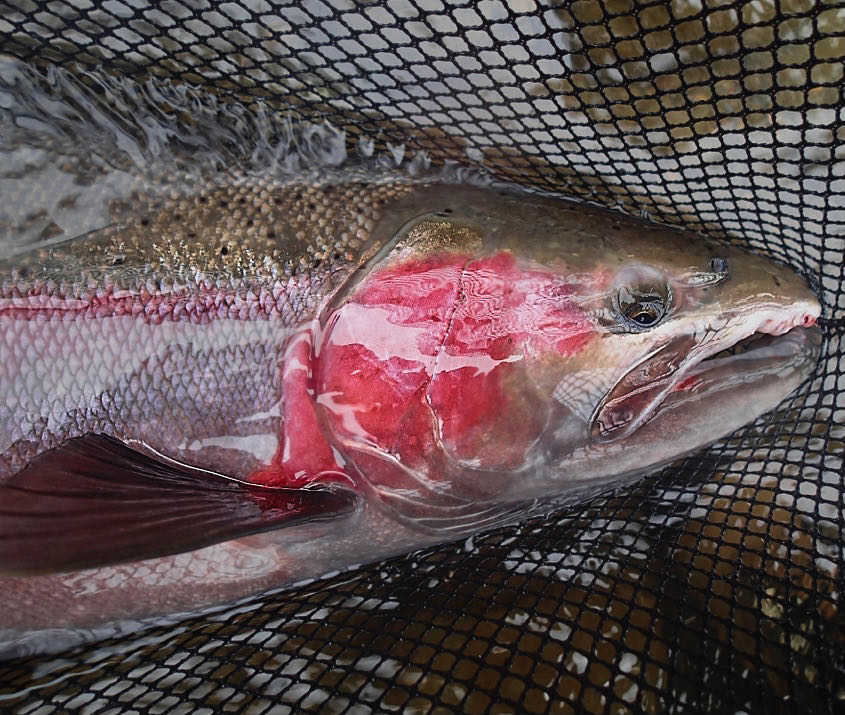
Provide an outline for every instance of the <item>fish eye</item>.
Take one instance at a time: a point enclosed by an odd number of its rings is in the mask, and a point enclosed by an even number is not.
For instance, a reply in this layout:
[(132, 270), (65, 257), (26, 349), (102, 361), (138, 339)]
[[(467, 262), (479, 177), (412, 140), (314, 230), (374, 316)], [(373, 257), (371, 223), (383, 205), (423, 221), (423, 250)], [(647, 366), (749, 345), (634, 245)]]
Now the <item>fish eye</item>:
[(642, 268), (633, 273), (626, 271), (626, 275), (619, 275), (625, 282), (617, 281), (619, 286), (615, 295), (615, 307), (620, 319), (626, 328), (638, 331), (655, 327), (665, 318), (669, 311), (671, 302), (671, 290), (667, 282), (655, 271)]
[(663, 317), (665, 313), (665, 306), (661, 297), (656, 295), (640, 296), (634, 296), (625, 290), (626, 296), (620, 295), (619, 306), (625, 320), (640, 328), (649, 328), (655, 326)]

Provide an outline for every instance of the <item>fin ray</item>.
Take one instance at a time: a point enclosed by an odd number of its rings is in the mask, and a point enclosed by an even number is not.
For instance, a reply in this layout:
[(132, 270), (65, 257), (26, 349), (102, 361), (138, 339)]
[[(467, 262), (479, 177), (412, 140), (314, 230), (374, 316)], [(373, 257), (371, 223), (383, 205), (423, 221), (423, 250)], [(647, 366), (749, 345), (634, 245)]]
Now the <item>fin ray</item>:
[(339, 516), (351, 512), (357, 500), (349, 490), (272, 488), (253, 485), (200, 469), (155, 459), (105, 435), (89, 434), (70, 441), (37, 457), (29, 466), (0, 485), (0, 575), (16, 575), (81, 569), (184, 552), (230, 539), (314, 520)]

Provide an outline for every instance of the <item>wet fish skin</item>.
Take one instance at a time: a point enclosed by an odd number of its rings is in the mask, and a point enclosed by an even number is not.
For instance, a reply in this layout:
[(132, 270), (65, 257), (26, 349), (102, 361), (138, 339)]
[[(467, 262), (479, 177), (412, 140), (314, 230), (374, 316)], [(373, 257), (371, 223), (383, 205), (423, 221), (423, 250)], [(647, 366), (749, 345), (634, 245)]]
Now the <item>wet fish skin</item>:
[[(734, 249), (707, 244), (650, 224), (629, 220), (580, 204), (450, 186), (413, 187), (404, 184), (273, 187), (252, 183), (204, 192), (128, 224), (115, 225), (86, 239), (9, 261), (2, 269), (3, 352), (13, 357), (0, 368), (0, 383), (11, 408), (0, 427), (0, 475), (13, 473), (46, 449), (89, 432), (104, 433), (184, 462), (239, 478), (301, 486), (316, 477), (292, 479), (301, 466), (276, 471), (261, 468), (280, 461), (287, 419), (289, 439), (297, 437), (290, 403), (285, 413), (282, 363), (291, 363), (293, 346), (305, 339), (304, 353), (292, 360), (315, 358), (313, 320), (351, 306), (342, 300), (363, 281), (376, 281), (386, 266), (429, 256), (509, 256), (517, 260), (506, 281), (534, 276), (536, 290), (562, 290), (556, 301), (572, 310), (540, 319), (567, 321), (577, 350), (527, 349), (521, 394), (499, 395), (515, 410), (560, 410), (563, 383), (577, 375), (582, 386), (593, 384), (593, 393), (577, 410), (569, 403), (556, 436), (524, 435), (526, 441), (557, 442), (557, 455), (530, 454), (538, 465), (491, 463), (484, 480), (497, 482), (491, 471), (538, 473), (550, 462), (576, 482), (610, 476), (608, 464), (590, 473), (590, 461), (573, 460), (571, 450), (586, 444), (582, 423), (591, 419), (601, 396), (657, 345), (695, 331), (708, 336), (724, 334), (735, 343), (738, 331), (782, 332), (818, 314), (818, 304), (800, 279), (786, 268)], [(668, 319), (653, 330), (637, 331), (621, 325), (612, 305), (615, 279), (643, 265), (673, 283), (676, 305)], [(321, 433), (333, 423), (329, 409), (308, 407), (313, 395), (297, 402), (296, 412), (310, 411), (307, 453), (345, 448)], [(616, 474), (635, 472), (655, 464), (646, 454), (631, 460), (615, 455)], [(664, 460), (720, 436), (705, 434), (681, 445), (667, 438)], [(706, 282), (712, 261), (728, 261), (731, 275), (710, 285)], [(499, 439), (509, 430), (507, 418), (499, 425), (474, 426)], [(394, 325), (391, 340), (413, 341)], [(627, 453), (638, 439), (636, 432), (624, 441)], [(473, 482), (473, 469), (453, 480)], [(342, 468), (327, 456), (326, 470)], [(555, 489), (566, 488), (565, 480), (554, 478)], [(499, 484), (487, 496), (503, 495)]]
[[(480, 523), (485, 508), (533, 496), (584, 494), (649, 470), (722, 437), (779, 403), (812, 369), (818, 352), (818, 333), (813, 327), (821, 307), (802, 279), (788, 268), (734, 248), (713, 244), (644, 221), (626, 220), (595, 207), (497, 192), (433, 187), (408, 199), (416, 217), (403, 225), (391, 246), (354, 277), (323, 311), (314, 376), (321, 425), (336, 449), (376, 486), (379, 497), (420, 528), (456, 530)], [(373, 381), (364, 390), (334, 377), (359, 370), (386, 375), (398, 355), (426, 368), (418, 384), (425, 395), (415, 408), (406, 381), (392, 378), (390, 398), (402, 404), (401, 420), (376, 410), (366, 424), (357, 404), (372, 401)], [(620, 295), (665, 293), (666, 318), (642, 330), (620, 315)], [(754, 334), (785, 336), (773, 347), (710, 364), (704, 360)], [(428, 359), (405, 346), (433, 338), (425, 318), (442, 325)], [(452, 294), (446, 300), (428, 300), (430, 290)], [(358, 411), (357, 424), (349, 427), (351, 409)]]
[[(205, 191), (127, 224), (120, 222), (85, 238), (10, 259), (0, 265), (0, 310), (4, 353), (13, 357), (0, 368), (0, 384), (12, 409), (0, 417), (0, 476), (14, 473), (40, 452), (91, 430), (155, 445), (158, 452), (204, 464), (179, 446), (226, 435), (237, 437), (279, 433), (279, 414), (270, 414), (279, 401), (280, 351), (291, 330), (311, 319), (321, 300), (349, 274), (366, 249), (370, 233), (384, 206), (409, 190), (407, 186), (354, 184), (322, 189), (303, 186), (285, 190), (254, 183)], [(210, 447), (206, 451), (219, 457), (208, 464), (231, 476), (245, 477), (255, 466), (248, 455)], [(120, 312), (121, 327), (111, 332), (108, 322), (54, 320), (67, 307), (90, 319)], [(108, 390), (96, 389), (95, 381), (114, 367)], [(181, 335), (165, 335), (171, 328)]]
[[(160, 555), (138, 566), (98, 566), (80, 572), (6, 579), (0, 596), (24, 592), (46, 598), (37, 618), (25, 614), (8, 628), (44, 627), (52, 622), (81, 624), (188, 608), (442, 540), (516, 516), (524, 499), (545, 494), (580, 499), (712, 441), (774, 406), (811, 371), (817, 348), (810, 326), (819, 312), (818, 303), (798, 276), (771, 261), (579, 204), (468, 187), (388, 184), (285, 188), (256, 184), (213, 189), (77, 241), (7, 261), (0, 268), (0, 391), (11, 408), (0, 419), (0, 475), (7, 482), (35, 459), (61, 451), (64, 442), (92, 433), (110, 435), (147, 454), (272, 487), (344, 487), (359, 495), (355, 515), (257, 536), (196, 552), (236, 554), (260, 544), (269, 561), (260, 569), (237, 569), (239, 557), (221, 558), (219, 568), (201, 569), (173, 587), (172, 575), (183, 571), (185, 557)], [(635, 329), (619, 312), (621, 290), (655, 288), (666, 291), (667, 316), (651, 329)], [(702, 371), (702, 359), (755, 332), (787, 335), (779, 354), (774, 348)], [(375, 385), (394, 402), (396, 418), (372, 409), (367, 424), (354, 403), (374, 394)], [(145, 581), (102, 590), (113, 568), (124, 574), (146, 573)], [(73, 616), (63, 621), (58, 594), (84, 593)], [(347, 378), (358, 370), (381, 380), (357, 385)], [(646, 421), (617, 423), (626, 405)], [(396, 368), (392, 345), (408, 363)]]

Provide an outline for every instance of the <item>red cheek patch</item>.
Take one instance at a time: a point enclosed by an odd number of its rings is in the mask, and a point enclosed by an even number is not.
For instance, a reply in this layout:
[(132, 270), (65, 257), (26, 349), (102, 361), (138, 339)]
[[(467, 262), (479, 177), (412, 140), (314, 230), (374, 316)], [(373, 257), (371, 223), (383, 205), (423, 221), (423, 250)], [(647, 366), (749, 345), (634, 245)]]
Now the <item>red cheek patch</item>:
[[(330, 319), (318, 361), (316, 387), (316, 399), (341, 450), (360, 452), (355, 458), (360, 467), (367, 463), (366, 478), (374, 483), (400, 489), (408, 477), (404, 469), (394, 467), (394, 459), (409, 469), (424, 471), (435, 447), (432, 415), (426, 392), (441, 345), (446, 336), (452, 308), (458, 294), (463, 258), (451, 254), (448, 261), (443, 257), (385, 270), (364, 283), (352, 300), (340, 307)], [(362, 449), (382, 454), (385, 459), (370, 460), (361, 454)]]
[(446, 335), (454, 304), (458, 297), (463, 267), (469, 258), (456, 253), (405, 264), (382, 271), (365, 282), (350, 303), (340, 309), (344, 315), (338, 316), (330, 341), (335, 344), (351, 344), (356, 342), (369, 347), (382, 359), (401, 356), (428, 364), (427, 357), (435, 357)]
[(461, 275), (461, 291), (455, 306), (448, 338), (443, 347), (448, 353), (457, 355), (484, 354), (502, 359), (503, 351), (524, 355), (551, 351), (564, 355), (570, 355), (581, 350), (592, 337), (593, 325), (588, 316), (572, 300), (579, 286), (569, 284), (559, 275), (551, 272), (521, 268), (510, 253), (501, 253), (491, 257), (468, 262)]
[(543, 407), (538, 408), (532, 388), (528, 385), (523, 371), (512, 364), (503, 364), (486, 373), (478, 373), (473, 367), (437, 373), (429, 388), (429, 398), (438, 420), (442, 446), (451, 458), (469, 467), (485, 469), (517, 469), (524, 464), (526, 453), (540, 435), (545, 425), (546, 411)]
[(412, 447), (414, 451), (423, 452), (430, 448), (430, 419), (425, 401), (425, 387), (430, 377), (421, 364), (397, 358), (381, 360), (361, 345), (346, 345), (329, 348), (326, 354), (321, 356), (321, 364), (330, 368), (319, 383), (320, 392), (317, 401), (330, 415), (337, 433), (360, 444), (376, 446), (387, 454), (399, 455), (403, 450)]
[[(580, 350), (594, 336), (592, 323), (571, 297), (578, 291), (556, 273), (521, 268), (511, 254), (505, 252), (475, 260), (455, 253), (409, 262), (374, 273), (330, 319), (316, 369), (316, 399), (342, 452), (359, 451), (358, 464), (367, 464), (367, 480), (402, 487), (403, 469), (392, 466), (395, 460), (435, 481), (445, 476), (432, 473), (432, 465), (447, 462), (482, 469), (518, 469), (546, 425), (546, 402), (536, 394), (529, 377), (532, 360), (551, 352), (568, 356)], [(362, 454), (382, 453), (384, 468), (373, 467), (375, 461)]]
[(429, 390), (430, 401), (438, 420), (441, 444), (451, 458), (468, 466), (489, 469), (518, 469), (524, 464), (527, 454), (545, 427), (548, 408), (542, 397), (537, 395), (528, 376), (533, 360), (549, 351), (568, 356), (581, 349), (592, 337), (592, 325), (585, 314), (568, 298), (574, 290), (553, 273), (522, 269), (511, 254), (502, 253), (467, 263), (461, 277), (461, 290), (453, 312), (448, 334), (442, 345)]

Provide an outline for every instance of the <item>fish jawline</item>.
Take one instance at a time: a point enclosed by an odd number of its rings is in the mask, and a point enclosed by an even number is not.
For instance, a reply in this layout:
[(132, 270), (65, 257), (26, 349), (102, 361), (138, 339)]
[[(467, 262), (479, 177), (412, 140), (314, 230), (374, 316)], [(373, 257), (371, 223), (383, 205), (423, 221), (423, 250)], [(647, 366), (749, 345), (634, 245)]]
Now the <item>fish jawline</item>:
[[(731, 341), (722, 341), (705, 347), (691, 336), (682, 336), (671, 340), (636, 365), (622, 377), (598, 405), (591, 423), (591, 433), (593, 442), (605, 444), (625, 439), (665, 409), (709, 396), (726, 389), (740, 389), (792, 366), (806, 354), (812, 328), (794, 327), (783, 334), (777, 335), (755, 330)], [(737, 354), (719, 355), (736, 348), (750, 340), (746, 350)]]

